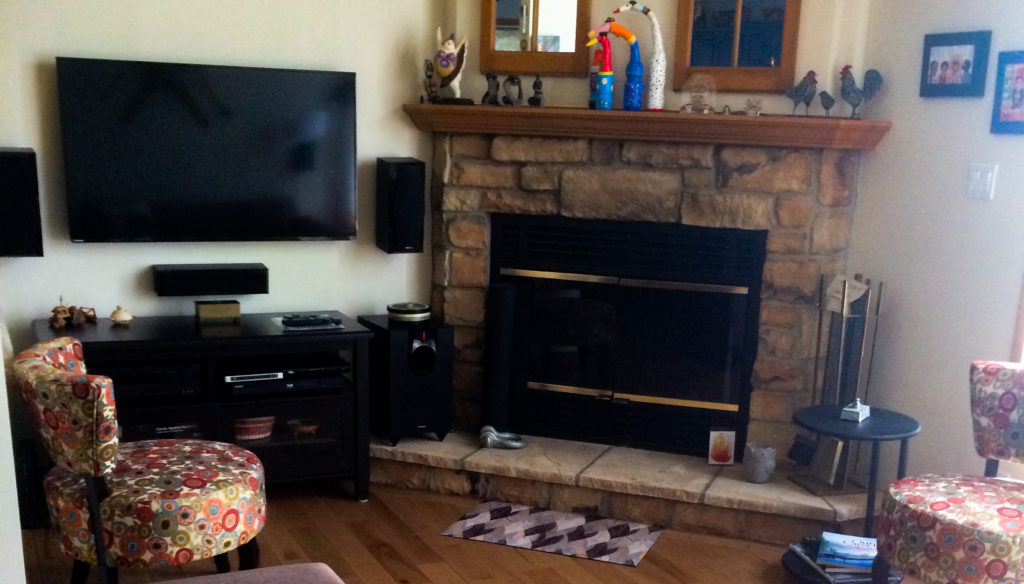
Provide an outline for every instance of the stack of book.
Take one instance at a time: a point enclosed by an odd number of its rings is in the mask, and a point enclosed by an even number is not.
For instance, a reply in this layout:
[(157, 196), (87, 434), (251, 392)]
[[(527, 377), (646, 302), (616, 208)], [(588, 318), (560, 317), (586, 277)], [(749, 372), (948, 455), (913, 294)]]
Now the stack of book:
[[(828, 532), (823, 532), (820, 538), (806, 538), (799, 543), (790, 545), (790, 549), (818, 575), (822, 581), (832, 584), (853, 584), (870, 583), (872, 564), (878, 549), (875, 538), (862, 537)], [(887, 581), (891, 584), (899, 583), (902, 579), (899, 573), (891, 569)]]

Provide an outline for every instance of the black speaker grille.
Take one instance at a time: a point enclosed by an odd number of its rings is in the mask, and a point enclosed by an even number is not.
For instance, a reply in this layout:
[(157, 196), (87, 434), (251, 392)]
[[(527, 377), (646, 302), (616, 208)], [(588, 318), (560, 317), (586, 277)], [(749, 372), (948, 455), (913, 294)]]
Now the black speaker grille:
[(492, 272), (502, 267), (583, 273), (613, 276), (699, 282), (711, 284), (761, 286), (767, 232), (726, 228), (711, 228), (678, 224), (569, 219), (553, 216), (493, 214), (491, 218), (491, 258)]
[(36, 156), (32, 149), (5, 148), (0, 150), (0, 256), (43, 256)]

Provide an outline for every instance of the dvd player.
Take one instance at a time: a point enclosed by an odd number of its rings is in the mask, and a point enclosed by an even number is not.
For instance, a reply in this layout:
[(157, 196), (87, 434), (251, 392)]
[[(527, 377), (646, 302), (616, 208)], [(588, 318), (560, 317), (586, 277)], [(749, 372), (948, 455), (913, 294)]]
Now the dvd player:
[(239, 375), (228, 375), (224, 377), (224, 381), (228, 383), (258, 381), (280, 380), (284, 378), (284, 372), (269, 372), (267, 373), (241, 374)]
[(233, 375), (225, 376), (225, 381), (233, 395), (245, 395), (300, 392), (312, 392), (341, 389), (347, 382), (343, 374), (351, 370), (348, 362), (335, 365), (297, 368), (287, 369), (281, 372)]

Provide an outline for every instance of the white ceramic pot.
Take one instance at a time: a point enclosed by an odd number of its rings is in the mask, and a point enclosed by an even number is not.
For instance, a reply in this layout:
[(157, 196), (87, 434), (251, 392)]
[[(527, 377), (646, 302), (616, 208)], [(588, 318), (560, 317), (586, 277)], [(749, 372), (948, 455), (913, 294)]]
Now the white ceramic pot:
[(768, 481), (771, 477), (775, 469), (776, 459), (775, 461), (776, 454), (773, 446), (765, 444), (751, 443), (747, 443), (745, 447), (743, 463), (746, 480), (753, 483), (763, 483)]

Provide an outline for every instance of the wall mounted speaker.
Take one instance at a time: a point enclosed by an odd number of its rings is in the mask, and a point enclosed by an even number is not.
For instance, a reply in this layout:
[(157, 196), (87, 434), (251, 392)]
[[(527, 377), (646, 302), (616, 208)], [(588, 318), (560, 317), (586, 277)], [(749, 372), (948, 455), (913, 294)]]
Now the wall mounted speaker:
[(377, 158), (376, 227), (376, 246), (388, 253), (417, 253), (423, 251), (424, 233), (425, 189), (425, 162), (416, 159), (405, 157)]
[(216, 295), (263, 294), (268, 293), (268, 269), (263, 263), (239, 263), (235, 264), (164, 264), (152, 266), (154, 287), (157, 296), (199, 296)]
[(43, 256), (36, 156), (33, 150), (25, 148), (0, 148), (0, 256)]

